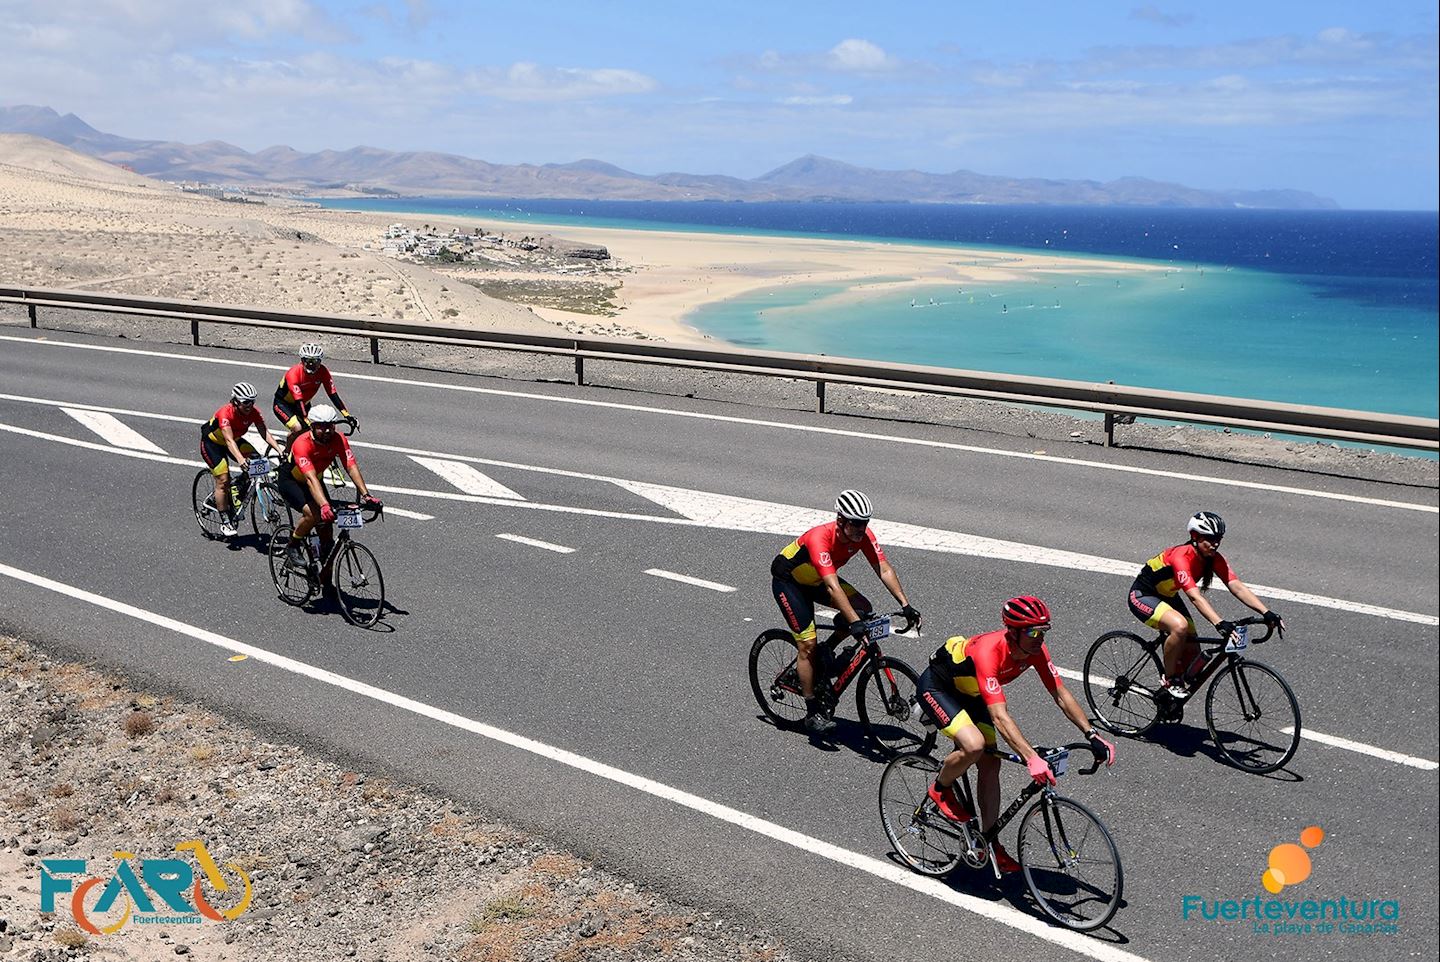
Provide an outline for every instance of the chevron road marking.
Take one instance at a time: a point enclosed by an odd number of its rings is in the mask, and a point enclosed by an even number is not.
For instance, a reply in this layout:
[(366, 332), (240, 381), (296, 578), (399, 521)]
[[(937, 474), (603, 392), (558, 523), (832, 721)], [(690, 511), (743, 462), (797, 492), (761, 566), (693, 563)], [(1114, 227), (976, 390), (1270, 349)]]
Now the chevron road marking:
[(577, 549), (540, 540), (508, 533), (495, 534), (496, 538), (505, 540), (559, 553), (574, 553)]
[(411, 460), (432, 471), (465, 493), (491, 497), (525, 500), (520, 494), (482, 473), (470, 465), (464, 462), (412, 455)]
[(110, 414), (99, 411), (65, 407), (60, 410), (114, 446), (157, 454), (166, 454), (164, 450)]

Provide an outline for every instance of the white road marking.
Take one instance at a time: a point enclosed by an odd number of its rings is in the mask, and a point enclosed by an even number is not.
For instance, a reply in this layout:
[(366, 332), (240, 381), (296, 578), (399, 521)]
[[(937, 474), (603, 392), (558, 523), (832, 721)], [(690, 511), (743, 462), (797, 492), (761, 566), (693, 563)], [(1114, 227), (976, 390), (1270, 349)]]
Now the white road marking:
[(525, 500), (522, 496), (508, 487), (496, 481), (464, 462), (412, 455), (411, 460), (432, 471), (465, 493), (492, 497)]
[[(1062, 457), (860, 431), (678, 410), (581, 398), (568, 398), (535, 393), (345, 372), (344, 378), (408, 386), (603, 408), (666, 416), (763, 427), (777, 430), (836, 436), (1042, 462), (1106, 471), (1113, 471), (1176, 480), (1275, 492), (1435, 514), (1440, 513), (1440, 505), (1399, 501), (1289, 486)], [(0, 335), (0, 339), (42, 346), (63, 347), (277, 371), (286, 370), (288, 366), (100, 345)]]
[[(1368, 755), (1388, 761), (1427, 771), (1440, 770), (1440, 763), (1340, 737), (1326, 734), (1302, 727), (1301, 738), (1313, 740), (1328, 745)], [(1084, 672), (1057, 667), (1058, 674), (1065, 678), (1084, 682)], [(1113, 678), (1096, 674), (1091, 679), (1098, 685), (1107, 687), (1115, 683)], [(1294, 726), (1288, 726), (1279, 730), (1285, 734), (1291, 734)], [(1192, 703), (1198, 696), (1197, 692), (1191, 696)]]
[(401, 508), (394, 507), (387, 504), (384, 508), (384, 513), (387, 517), (391, 515), (416, 520), (433, 520), (434, 516)]
[(511, 747), (703, 814), (829, 861), (860, 871), (1102, 962), (1147, 962), (1144, 958), (1097, 939), (1056, 928), (1046, 921), (1003, 903), (966, 895), (936, 880), (922, 877), (891, 863), (836, 846), (734, 808), (578, 754), (407, 697), (105, 596), (0, 563), (1, 575), (136, 619), (233, 653), (242, 654), (286, 672), (304, 677)]
[(111, 444), (117, 447), (165, 455), (164, 450), (110, 414), (93, 410), (64, 407), (62, 411)]
[(727, 593), (737, 591), (735, 587), (660, 569), (647, 569), (644, 573), (657, 577), (705, 588), (719, 592)]
[(502, 533), (495, 536), (497, 538), (559, 553), (574, 553), (577, 549), (540, 540), (507, 533)]
[[(369, 485), (373, 491), (581, 515), (666, 524), (724, 528), (790, 536), (834, 516), (830, 512), (649, 483), (530, 466), (535, 471), (610, 482), (677, 512), (681, 517), (653, 516), (633, 513), (383, 485)], [(902, 523), (877, 521), (883, 544), (1120, 576), (1131, 579), (1138, 567), (1134, 560), (1114, 559)], [(1440, 624), (1440, 616), (1256, 584), (1249, 586), (1262, 596), (1387, 619), (1435, 626)], [(183, 464), (197, 463), (101, 446), (2, 424), (3, 430), (127, 456), (146, 457)], [(453, 459), (477, 463), (500, 463), (453, 454)], [(414, 451), (383, 445), (368, 445), (382, 450)]]
[[(1370, 755), (1389, 761), (1427, 771), (1440, 770), (1440, 762), (1425, 759), (1373, 746), (1363, 743), (1315, 731), (1302, 727), (1301, 739), (1310, 739), (1334, 747)], [(1284, 734), (1291, 734), (1293, 730), (1292, 726), (1281, 729)]]

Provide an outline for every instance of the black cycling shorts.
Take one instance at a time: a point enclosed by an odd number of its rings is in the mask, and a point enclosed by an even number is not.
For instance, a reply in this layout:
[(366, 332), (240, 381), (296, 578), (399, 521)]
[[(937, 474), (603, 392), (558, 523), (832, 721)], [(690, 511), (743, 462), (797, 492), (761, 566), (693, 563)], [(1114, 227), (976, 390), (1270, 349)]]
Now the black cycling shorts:
[(273, 411), (282, 426), (292, 429), (291, 420), (295, 421), (299, 428), (305, 428), (306, 422), (302, 404), (289, 398), (287, 392), (277, 392), (274, 400)]
[(942, 733), (953, 739), (960, 728), (971, 725), (979, 729), (988, 745), (996, 745), (996, 735), (989, 709), (983, 698), (977, 695), (969, 695), (956, 689), (954, 684), (937, 678), (932, 668), (927, 667), (918, 682), (919, 700), (923, 711)]
[[(829, 604), (830, 596), (823, 584), (814, 586), (803, 585), (791, 579), (772, 576), (772, 592), (790, 630), (796, 641), (815, 640), (817, 633), (814, 618), (816, 603)], [(840, 584), (857, 613), (867, 618), (873, 610), (868, 600), (847, 582), (841, 579)], [(848, 626), (848, 622), (837, 612), (836, 625), (842, 631)]]
[[(302, 512), (310, 501), (307, 485), (295, 480), (289, 469), (292, 465), (288, 462), (283, 462), (277, 476), (277, 486), (283, 498), (292, 509)], [(320, 482), (326, 501), (330, 501), (330, 495), (322, 477)]]

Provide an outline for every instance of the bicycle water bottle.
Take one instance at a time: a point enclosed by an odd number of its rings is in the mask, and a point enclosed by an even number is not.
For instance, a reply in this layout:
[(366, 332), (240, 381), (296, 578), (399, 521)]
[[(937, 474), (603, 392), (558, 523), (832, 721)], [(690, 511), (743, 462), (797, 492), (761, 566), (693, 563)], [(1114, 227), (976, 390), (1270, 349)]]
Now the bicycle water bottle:
[(318, 534), (312, 533), (308, 537), (309, 547), (313, 558), (318, 560), (320, 557), (320, 542)]
[(1208, 658), (1204, 651), (1200, 651), (1185, 671), (1183, 676), (1184, 680), (1187, 684), (1198, 678), (1208, 663)]

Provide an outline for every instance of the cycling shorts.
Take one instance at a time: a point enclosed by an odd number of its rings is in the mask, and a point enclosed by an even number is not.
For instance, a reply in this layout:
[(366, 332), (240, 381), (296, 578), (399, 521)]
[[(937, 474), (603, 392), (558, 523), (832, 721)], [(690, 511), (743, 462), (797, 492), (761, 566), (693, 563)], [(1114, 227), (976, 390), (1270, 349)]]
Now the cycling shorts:
[(301, 430), (306, 424), (301, 402), (296, 401), (277, 391), (274, 402), (273, 410), (279, 422), (292, 432)]
[(1127, 599), (1132, 614), (1150, 628), (1160, 630), (1162, 626), (1162, 618), (1167, 611), (1174, 610), (1187, 620), (1192, 634), (1196, 631), (1194, 621), (1183, 600), (1177, 595), (1167, 599), (1151, 594), (1145, 594), (1140, 586), (1132, 586)]
[[(214, 477), (223, 477), (230, 469), (228, 463), (229, 453), (227, 447), (211, 440), (202, 429), (201, 444), (202, 458)], [(248, 441), (242, 438), (235, 441), (241, 453), (247, 459), (258, 457), (257, 451)], [(235, 471), (243, 473), (243, 465), (237, 465)]]
[(927, 668), (918, 681), (919, 699), (923, 712), (931, 719), (942, 734), (954, 740), (960, 729), (971, 725), (980, 730), (987, 746), (996, 746), (996, 733), (988, 707), (980, 695), (970, 695), (959, 691), (952, 683), (948, 684), (936, 676), (932, 669)]
[[(308, 490), (308, 486), (296, 480), (287, 468), (289, 461), (282, 464), (277, 476), (277, 487), (286, 503), (294, 510), (302, 512), (310, 501)], [(326, 503), (330, 501), (330, 494), (321, 477), (320, 482)]]
[[(830, 596), (824, 585), (807, 586), (790, 579), (772, 577), (772, 593), (796, 642), (815, 641), (817, 633), (814, 617), (816, 603), (829, 604)], [(844, 579), (840, 579), (840, 586), (858, 614), (868, 616), (873, 610), (868, 600)], [(836, 623), (841, 630), (848, 626), (848, 622), (837, 612)]]

